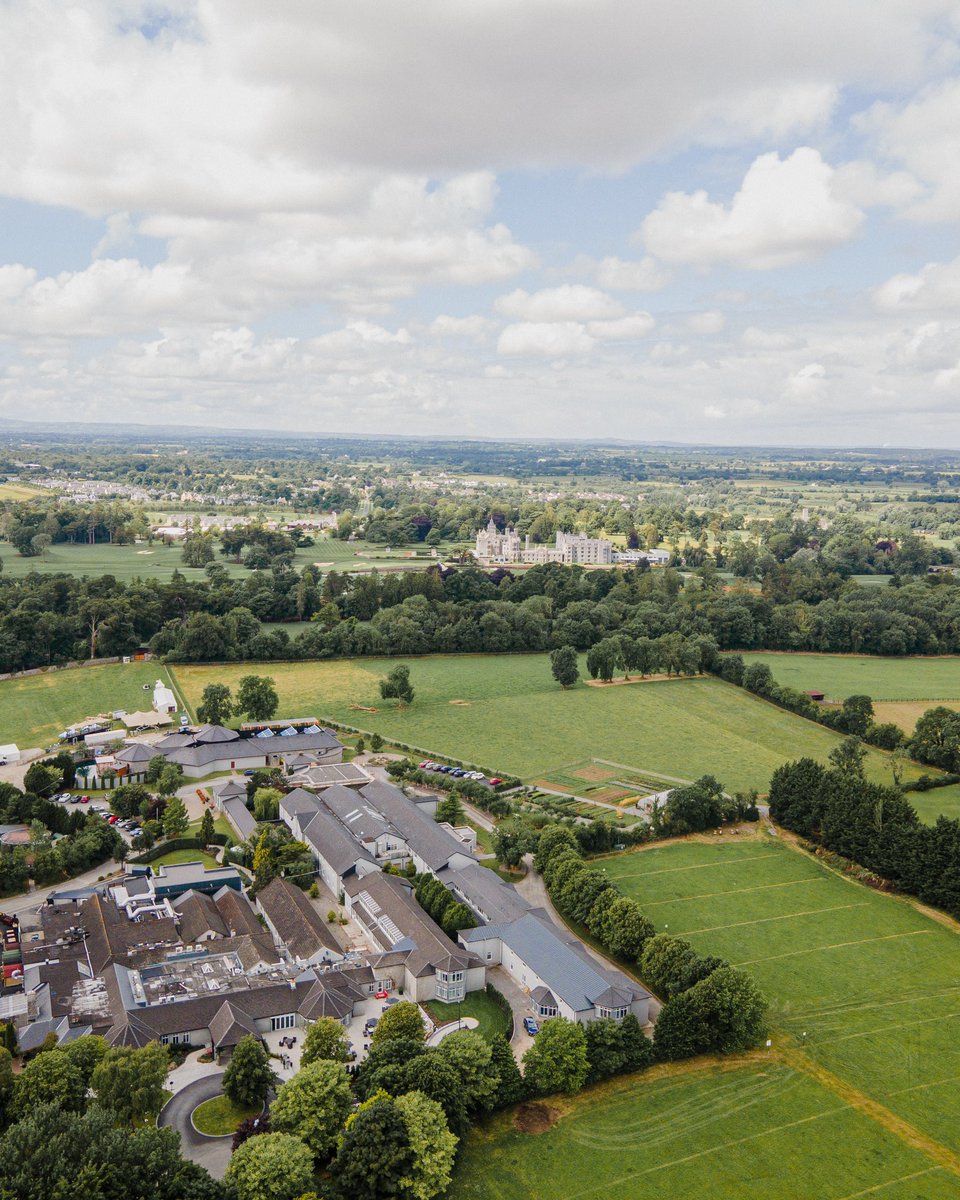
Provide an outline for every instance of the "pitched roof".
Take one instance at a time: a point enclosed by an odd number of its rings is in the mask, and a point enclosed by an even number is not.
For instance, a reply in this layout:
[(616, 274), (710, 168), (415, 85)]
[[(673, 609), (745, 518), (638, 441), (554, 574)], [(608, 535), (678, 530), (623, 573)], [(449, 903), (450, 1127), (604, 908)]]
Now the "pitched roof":
[(117, 752), (114, 756), (116, 761), (129, 764), (149, 763), (156, 753), (155, 748), (143, 743), (130, 743)]
[(518, 918), (530, 910), (530, 906), (511, 885), (500, 879), (494, 872), (479, 864), (472, 864), (461, 868), (446, 867), (437, 872), (437, 878), (468, 904), (483, 921), (496, 923)]
[(454, 855), (460, 855), (470, 859), (474, 858), (464, 845), (434, 821), (432, 817), (406, 796), (398, 787), (376, 781), (359, 789), (359, 794), (394, 827), (415, 854), (425, 862), (430, 870), (435, 872), (446, 865)]
[(264, 937), (264, 930), (252, 906), (243, 894), (231, 888), (224, 887), (213, 895), (213, 900), (232, 937), (247, 934), (256, 937)]
[[(594, 962), (575, 939), (566, 939), (552, 923), (530, 912), (518, 920), (460, 931), (459, 937), (464, 944), (496, 936), (517, 955), (544, 983), (554, 995), (564, 1002), (575, 1012), (590, 1011), (598, 1005), (617, 1007), (648, 995), (644, 988), (620, 972)], [(613, 990), (617, 1002), (607, 1004)]]
[(179, 915), (179, 927), (182, 940), (186, 943), (196, 942), (205, 933), (211, 932), (220, 937), (227, 937), (230, 932), (211, 895), (190, 890), (179, 897), (172, 903)]
[(208, 1025), (214, 1048), (230, 1047), (235, 1046), (243, 1037), (251, 1035), (258, 1036), (255, 1021), (231, 1001), (224, 1001)]
[(344, 952), (329, 927), (304, 892), (278, 876), (257, 894), (257, 902), (280, 939), (294, 958), (305, 961), (324, 949), (332, 951), (341, 958)]
[(345, 886), (352, 899), (352, 909), (385, 950), (404, 951), (404, 963), (415, 977), (431, 974), (436, 970), (464, 970), (479, 963), (476, 954), (454, 943), (416, 902), (410, 883), (395, 876), (377, 872), (351, 881)]
[(244, 802), (239, 796), (231, 796), (221, 801), (222, 809), (241, 837), (245, 840), (257, 831), (257, 821)]
[(301, 819), (302, 837), (330, 866), (337, 875), (342, 877), (355, 868), (359, 862), (375, 863), (373, 856), (352, 838), (344, 826), (326, 809), (319, 809), (312, 815)]

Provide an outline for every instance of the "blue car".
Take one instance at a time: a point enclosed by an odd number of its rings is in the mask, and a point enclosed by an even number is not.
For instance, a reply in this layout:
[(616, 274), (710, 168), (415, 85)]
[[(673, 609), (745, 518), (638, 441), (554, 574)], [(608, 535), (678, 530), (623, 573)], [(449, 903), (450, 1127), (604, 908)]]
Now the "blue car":
[(531, 1017), (525, 1017), (523, 1020), (524, 1030), (531, 1036), (536, 1036), (539, 1031), (539, 1027), (536, 1021)]

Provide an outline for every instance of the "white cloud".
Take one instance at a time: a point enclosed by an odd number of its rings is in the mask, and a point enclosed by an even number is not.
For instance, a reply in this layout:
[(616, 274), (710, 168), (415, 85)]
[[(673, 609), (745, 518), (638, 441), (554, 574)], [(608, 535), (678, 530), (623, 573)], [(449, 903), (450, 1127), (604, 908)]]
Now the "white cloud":
[(862, 131), (874, 139), (881, 153), (891, 160), (903, 165), (910, 176), (924, 185), (893, 202), (901, 205), (906, 215), (921, 221), (956, 221), (960, 216), (960, 122), (957, 115), (960, 110), (960, 81), (955, 77), (944, 82), (929, 86), (901, 106), (879, 101), (858, 118), (857, 124)]
[(652, 254), (667, 261), (704, 267), (723, 262), (762, 271), (803, 262), (849, 240), (860, 227), (864, 215), (856, 206), (836, 198), (831, 187), (833, 171), (816, 150), (804, 146), (782, 161), (776, 153), (764, 154), (754, 161), (729, 206), (711, 201), (705, 191), (668, 193), (642, 224), (643, 241)]
[(646, 336), (655, 326), (654, 318), (648, 313), (640, 312), (627, 316), (610, 320), (589, 321), (586, 328), (590, 336), (602, 340), (635, 340)]
[(581, 323), (573, 321), (547, 323), (527, 322), (509, 325), (501, 332), (497, 347), (498, 353), (508, 356), (523, 356), (560, 357), (571, 355), (587, 354), (594, 349), (596, 342)]
[(916, 273), (903, 273), (893, 276), (874, 291), (874, 303), (881, 310), (888, 312), (907, 311), (932, 312), (939, 311), (960, 312), (960, 257), (948, 263), (929, 263)]
[(688, 317), (686, 323), (689, 329), (694, 332), (706, 335), (713, 335), (721, 332), (725, 325), (725, 318), (722, 312), (715, 310), (710, 310), (699, 313), (692, 314)]
[(495, 326), (494, 321), (476, 314), (468, 317), (455, 317), (447, 315), (439, 315), (428, 325), (428, 332), (438, 338), (464, 338), (480, 344), (484, 343)]
[(544, 289), (532, 294), (520, 288), (497, 299), (494, 305), (496, 311), (506, 316), (533, 323), (599, 320), (620, 317), (624, 308), (618, 301), (597, 289), (582, 285), (565, 284), (557, 287)]
[(597, 266), (597, 281), (601, 287), (613, 290), (640, 291), (649, 292), (661, 290), (670, 282), (671, 274), (651, 257), (646, 257), (638, 261), (625, 261), (615, 257), (605, 257)]

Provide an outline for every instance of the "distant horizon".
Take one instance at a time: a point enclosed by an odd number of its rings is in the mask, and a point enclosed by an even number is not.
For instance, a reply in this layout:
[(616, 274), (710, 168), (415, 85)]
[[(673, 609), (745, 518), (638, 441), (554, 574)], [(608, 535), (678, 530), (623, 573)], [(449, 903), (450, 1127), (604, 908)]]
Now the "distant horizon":
[(14, 437), (28, 437), (30, 433), (54, 434), (61, 430), (64, 437), (83, 437), (85, 431), (104, 431), (120, 438), (126, 430), (162, 433), (172, 439), (178, 434), (188, 440), (190, 435), (226, 439), (231, 438), (285, 440), (295, 435), (307, 440), (357, 440), (371, 442), (391, 440), (415, 443), (450, 443), (518, 444), (536, 446), (555, 445), (613, 447), (636, 449), (672, 449), (688, 451), (754, 451), (775, 450), (896, 455), (916, 453), (960, 454), (960, 447), (913, 445), (894, 446), (864, 443), (860, 444), (768, 442), (688, 442), (668, 439), (638, 440), (616, 437), (604, 437), (492, 436), (472, 435), (465, 438), (443, 433), (433, 434), (347, 431), (267, 430), (237, 427), (228, 433), (213, 426), (157, 424), (135, 421), (109, 422), (88, 422), (26, 421), (0, 417), (0, 441)]

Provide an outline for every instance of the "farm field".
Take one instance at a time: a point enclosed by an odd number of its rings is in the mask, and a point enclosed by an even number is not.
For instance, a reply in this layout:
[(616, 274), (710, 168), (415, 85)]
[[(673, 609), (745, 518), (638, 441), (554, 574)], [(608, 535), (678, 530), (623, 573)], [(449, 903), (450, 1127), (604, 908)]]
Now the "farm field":
[(907, 798), (917, 811), (923, 821), (933, 824), (940, 815), (955, 819), (960, 818), (960, 784), (955, 784), (944, 788), (932, 789), (925, 792), (909, 792)]
[(643, 1197), (683, 1197), (694, 1200), (846, 1200), (877, 1194), (882, 1200), (944, 1200), (957, 1194), (957, 1178), (810, 1077), (784, 1064), (773, 1061), (724, 1070), (715, 1069), (657, 1077), (636, 1076), (581, 1093), (574, 1101), (551, 1098), (547, 1103), (563, 1114), (547, 1131), (531, 1134), (517, 1129), (514, 1109), (473, 1130), (461, 1155), (450, 1192), (469, 1200), (639, 1200)]
[(795, 1053), (872, 1099), (957, 1155), (960, 1148), (960, 934), (907, 903), (842, 878), (810, 856), (790, 848), (764, 831), (746, 840), (692, 841), (603, 859), (604, 869), (639, 904), (659, 929), (687, 937), (698, 950), (718, 955), (750, 971), (771, 1003), (771, 1026), (788, 1034)]
[[(44, 747), (55, 742), (58, 734), (68, 725), (99, 713), (120, 710), (135, 711), (151, 708), (152, 686), (159, 677), (169, 682), (169, 671), (157, 662), (135, 662), (52, 671), (37, 675), (0, 681), (0, 743), (14, 742), (21, 748)], [(144, 691), (144, 685), (148, 685), (151, 691)]]
[(874, 703), (875, 720), (880, 723), (889, 722), (897, 725), (907, 733), (912, 734), (920, 717), (931, 707), (942, 706), (957, 710), (960, 706), (960, 699), (928, 699), (924, 700), (900, 701), (879, 701)]
[(867, 694), (875, 700), (905, 701), (916, 700), (954, 700), (960, 705), (960, 657), (906, 658), (887, 658), (870, 656), (760, 652), (744, 653), (745, 663), (764, 662), (769, 666), (777, 682), (802, 690), (817, 689), (824, 692), (828, 699), (841, 700), (852, 694)]
[[(158, 541), (150, 545), (94, 545), (59, 543), (50, 547), (42, 557), (21, 557), (10, 543), (0, 542), (0, 556), (5, 576), (19, 579), (33, 571), (43, 574), (63, 573), (92, 576), (110, 574), (123, 582), (135, 578), (168, 580), (176, 570), (189, 579), (205, 579), (205, 570), (184, 565), (181, 544), (166, 545)], [(321, 563), (320, 570), (367, 572), (375, 569), (424, 568), (431, 560), (422, 558), (416, 560), (405, 556), (403, 550), (389, 550), (384, 547), (323, 538), (313, 546), (297, 549), (294, 559), (295, 570)], [(215, 561), (226, 568), (231, 576), (241, 578), (251, 574), (247, 568), (218, 554)]]
[[(370, 659), (325, 662), (176, 667), (176, 676), (188, 701), (195, 707), (206, 684), (214, 680), (235, 687), (240, 677), (254, 670), (275, 678), (280, 698), (280, 712), (314, 715), (363, 729), (433, 754), (449, 756), (535, 781), (571, 764), (598, 757), (639, 773), (650, 771), (684, 780), (714, 773), (730, 791), (749, 787), (765, 790), (774, 769), (786, 760), (806, 754), (825, 761), (840, 736), (713, 678), (640, 684), (628, 687), (560, 689), (552, 680), (546, 655), (428, 656), (408, 661), (416, 694), (414, 704), (402, 709), (380, 699), (378, 684), (398, 660)], [(889, 782), (888, 756), (872, 749), (866, 764), (872, 778)], [(912, 778), (920, 773), (918, 766), (909, 767)]]

